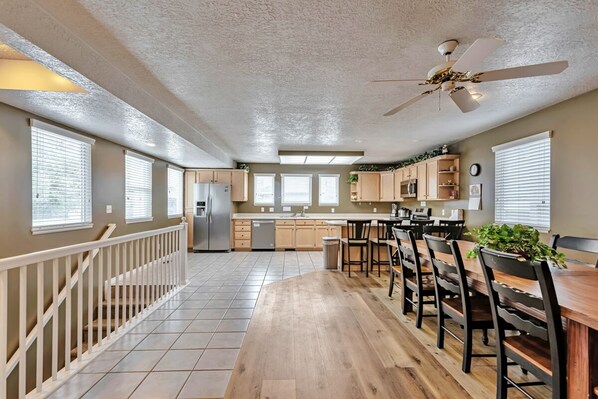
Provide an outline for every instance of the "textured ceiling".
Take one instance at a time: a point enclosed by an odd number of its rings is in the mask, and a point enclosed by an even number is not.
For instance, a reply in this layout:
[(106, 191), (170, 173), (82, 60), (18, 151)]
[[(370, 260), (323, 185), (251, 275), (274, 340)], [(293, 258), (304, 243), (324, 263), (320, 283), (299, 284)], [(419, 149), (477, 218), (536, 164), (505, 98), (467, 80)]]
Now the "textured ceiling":
[[(434, 146), (467, 137), (598, 87), (596, 60), (598, 49), (598, 1), (551, 0), (493, 1), (439, 0), (435, 1), (359, 0), (203, 0), (140, 1), (118, 0), (20, 0), (14, 4), (34, 3), (75, 37), (101, 55), (102, 60), (127, 77), (142, 94), (148, 94), (203, 137), (199, 147), (209, 145), (242, 162), (277, 162), (277, 149), (314, 149), (365, 150), (367, 162), (386, 162), (400, 159)], [(415, 84), (368, 85), (370, 79), (424, 78), (429, 69), (443, 60), (436, 50), (438, 43), (454, 37), (462, 43), (454, 56), (458, 57), (478, 37), (501, 37), (507, 42), (486, 60), (479, 70), (493, 69), (567, 59), (571, 66), (560, 75), (477, 85), (475, 91), (483, 94), (479, 110), (463, 115), (449, 99), (434, 97), (422, 101), (391, 118), (381, 117), (384, 112), (423, 91)], [(82, 47), (71, 48), (52, 42), (52, 53), (88, 77), (93, 68), (75, 64)], [(135, 104), (137, 97), (125, 92), (117, 96), (154, 119), (165, 112), (152, 114)], [(115, 95), (121, 88), (109, 88), (97, 79), (97, 83)], [(35, 37), (35, 32), (30, 29), (25, 36)], [(89, 104), (80, 107), (83, 114)]]

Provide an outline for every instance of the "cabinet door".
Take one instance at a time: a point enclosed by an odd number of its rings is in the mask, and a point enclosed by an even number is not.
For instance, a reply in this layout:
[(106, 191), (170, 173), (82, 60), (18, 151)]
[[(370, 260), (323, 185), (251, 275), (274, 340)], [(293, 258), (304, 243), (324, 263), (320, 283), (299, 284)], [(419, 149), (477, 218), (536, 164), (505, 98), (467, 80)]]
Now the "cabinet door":
[(427, 167), (426, 163), (422, 163), (417, 165), (417, 174), (418, 178), (417, 183), (417, 200), (427, 200)]
[(229, 184), (231, 184), (232, 180), (232, 171), (214, 171), (214, 183)]
[(379, 201), (380, 197), (379, 195), (380, 177), (380, 173), (359, 173), (358, 187), (359, 193), (358, 192), (359, 197), (358, 199), (362, 201)]
[(394, 173), (389, 172), (385, 173), (380, 173), (380, 201), (393, 201), (394, 197)]
[(402, 181), (405, 181), (410, 179), (410, 168), (408, 167), (406, 167), (402, 169)]
[(313, 249), (315, 246), (315, 228), (312, 226), (297, 226), (295, 229), (295, 248), (309, 248)]
[(317, 248), (321, 249), (323, 246), (323, 240), (322, 242), (323, 237), (328, 237), (329, 235), (329, 230), (328, 226), (316, 226), (315, 237), (315, 248)]
[(275, 234), (275, 244), (276, 248), (294, 248), (295, 244), (295, 236), (294, 238), (295, 227), (277, 226)]
[(330, 226), (329, 229), (329, 233), (328, 233), (330, 237), (336, 237), (340, 239), (342, 234), (342, 227), (338, 226)]
[(396, 201), (402, 201), (400, 190), (403, 177), (403, 170), (401, 169), (394, 172), (394, 191), (393, 200)]
[(438, 161), (433, 161), (428, 163), (427, 164), (427, 196), (426, 198), (430, 200), (438, 198)]
[(186, 211), (185, 214), (186, 221), (188, 225), (187, 226), (188, 232), (187, 243), (187, 247), (190, 249), (194, 248), (193, 247), (193, 230), (194, 218), (193, 211)]
[(231, 200), (237, 202), (242, 202), (248, 200), (248, 173), (242, 170), (232, 170), (231, 196)]
[(196, 179), (196, 171), (186, 171), (184, 175), (185, 179), (185, 199), (184, 204), (185, 210), (192, 210), (193, 206), (194, 186)]
[(214, 172), (211, 170), (201, 170), (196, 172), (196, 182), (199, 183), (213, 183), (214, 177)]
[(413, 165), (408, 167), (409, 173), (409, 178), (412, 179), (417, 179), (417, 166)]

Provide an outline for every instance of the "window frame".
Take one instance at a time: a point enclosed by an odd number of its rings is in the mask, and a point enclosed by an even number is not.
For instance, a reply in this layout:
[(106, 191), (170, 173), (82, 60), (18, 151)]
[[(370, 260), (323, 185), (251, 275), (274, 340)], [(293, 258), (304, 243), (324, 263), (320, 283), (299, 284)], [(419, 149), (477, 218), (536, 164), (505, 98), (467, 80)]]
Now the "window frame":
[[(34, 119), (29, 119), (31, 139), (30, 149), (31, 175), (31, 196), (32, 200), (31, 209), (31, 233), (34, 235), (68, 231), (93, 228), (93, 198), (92, 165), (92, 147), (95, 143), (94, 139), (57, 126)], [(33, 180), (34, 176), (34, 166), (36, 162), (34, 159), (33, 138), (34, 134), (43, 134), (45, 133), (63, 138), (67, 141), (76, 141), (87, 146), (85, 157), (88, 168), (83, 170), (82, 177), (84, 180), (85, 187), (82, 191), (84, 201), (88, 203), (80, 209), (87, 220), (71, 223), (61, 223), (41, 225), (35, 225), (34, 214), (34, 197), (35, 185)]]
[[(139, 223), (153, 221), (153, 167), (154, 159), (148, 157), (135, 152), (129, 150), (125, 150), (125, 188), (124, 192), (125, 196), (125, 223), (128, 224)], [(149, 207), (150, 215), (141, 217), (133, 218), (129, 218), (127, 214), (127, 157), (131, 157), (149, 163), (150, 165), (149, 192)]]
[[(169, 219), (175, 218), (179, 218), (183, 217), (184, 213), (184, 171), (183, 169), (170, 164), (168, 164), (167, 167), (167, 215)], [(171, 175), (170, 174), (171, 170), (176, 172), (180, 174), (180, 194), (179, 201), (180, 213), (170, 213), (169, 202), (170, 198), (169, 194), (171, 185), (170, 180)], [(179, 177), (176, 178), (179, 179)]]
[[(253, 200), (254, 206), (274, 206), (276, 198), (276, 184), (275, 180), (276, 174), (274, 173), (253, 173)], [(260, 202), (256, 200), (256, 191), (257, 193), (256, 187), (257, 181), (256, 177), (271, 177), (272, 181), (272, 202)]]
[[(318, 174), (318, 206), (339, 206), (340, 202), (340, 174)], [(322, 178), (336, 178), (336, 202), (334, 203), (322, 202), (321, 198), (322, 196)]]
[[(511, 225), (518, 224), (522, 224), (530, 226), (543, 233), (549, 233), (551, 226), (551, 216), (552, 174), (551, 176), (552, 162), (552, 131), (547, 131), (520, 139), (491, 147), (495, 157), (494, 161), (495, 171), (494, 170), (495, 198), (494, 222), (498, 224), (506, 224)], [(505, 182), (518, 176), (506, 176), (504, 171), (499, 170), (499, 163), (498, 152), (505, 156), (504, 152), (509, 150), (514, 151), (521, 150), (521, 147), (530, 145), (534, 143), (543, 146), (548, 146), (541, 155), (535, 157), (540, 164), (543, 174), (535, 174), (527, 170), (523, 175), (528, 179), (533, 176), (538, 177), (531, 184), (538, 186), (538, 200), (542, 200), (542, 205), (547, 205), (547, 212), (535, 214), (530, 204), (528, 208), (517, 208), (517, 211), (510, 211), (514, 214), (521, 209), (527, 210), (527, 214), (531, 216), (537, 215), (540, 223), (544, 222), (544, 224), (532, 224), (528, 223), (524, 220), (515, 220), (518, 218), (511, 215), (504, 215), (509, 212), (503, 206), (499, 206), (500, 201), (505, 201), (505, 196), (501, 187)], [(519, 160), (510, 162), (512, 163), (519, 162)], [(514, 170), (506, 172), (514, 173)], [(510, 201), (516, 201), (516, 197)], [(537, 169), (538, 166), (531, 166)], [(532, 151), (539, 151), (538, 149)]]
[[(313, 197), (313, 174), (305, 173), (300, 173), (292, 174), (286, 173), (281, 175), (281, 206), (312, 206)], [(285, 181), (285, 177), (309, 177), (309, 202), (304, 203), (296, 202), (286, 202), (284, 199), (285, 193), (284, 189)]]

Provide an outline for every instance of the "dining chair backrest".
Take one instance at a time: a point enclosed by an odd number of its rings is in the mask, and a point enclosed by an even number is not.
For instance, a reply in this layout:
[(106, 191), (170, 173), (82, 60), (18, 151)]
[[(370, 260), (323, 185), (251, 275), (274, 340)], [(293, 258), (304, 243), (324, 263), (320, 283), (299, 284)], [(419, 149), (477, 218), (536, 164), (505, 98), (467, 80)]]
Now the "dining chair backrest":
[[(462, 257), (456, 240), (448, 240), (430, 235), (424, 234), (423, 238), (425, 240), (434, 278), (436, 293), (436, 298), (443, 298), (448, 295), (453, 296), (458, 295), (462, 299), (463, 313), (466, 317), (471, 317), (471, 303), (466, 273)], [(438, 253), (452, 256), (452, 262), (448, 261), (446, 256), (439, 260)]]
[[(577, 251), (598, 254), (598, 239), (594, 238), (590, 238), (569, 236), (564, 236), (562, 237), (558, 234), (554, 234), (551, 238), (549, 245), (556, 250), (559, 248), (569, 249)], [(594, 267), (598, 267), (598, 259), (597, 261)]]
[(368, 241), (370, 236), (371, 220), (347, 220), (347, 240), (350, 244), (353, 241)]
[(408, 278), (411, 274), (416, 276), (417, 281), (421, 281), (421, 263), (417, 247), (415, 236), (412, 230), (405, 230), (400, 228), (394, 227), (393, 232), (397, 247), (399, 261), (403, 272)]
[(439, 225), (442, 226), (464, 226), (464, 220), (449, 220), (445, 219), (443, 220), (439, 220)]
[[(561, 380), (565, 378), (563, 367), (566, 362), (566, 344), (561, 319), (561, 314), (551, 273), (546, 261), (539, 262), (523, 260), (519, 255), (506, 253), (484, 248), (478, 248), (478, 255), (488, 289), (493, 317), (498, 335), (496, 339), (502, 341), (505, 337), (505, 329), (509, 325), (532, 336), (546, 341), (550, 347), (552, 378)], [(541, 297), (514, 287), (509, 284), (509, 276), (536, 282), (540, 286)], [(518, 304), (544, 315), (542, 319), (533, 317), (527, 313), (514, 308)], [(495, 272), (501, 273), (498, 281)]]
[(377, 228), (378, 238), (385, 240), (389, 240), (393, 238), (392, 228), (401, 224), (401, 221), (383, 220), (378, 220), (377, 224)]
[(425, 234), (452, 240), (459, 240), (461, 237), (463, 226), (450, 226), (446, 225), (444, 226), (423, 226), (423, 234)]
[(434, 224), (434, 220), (424, 219), (411, 219), (410, 222), (411, 225), (416, 225), (421, 226), (432, 225)]

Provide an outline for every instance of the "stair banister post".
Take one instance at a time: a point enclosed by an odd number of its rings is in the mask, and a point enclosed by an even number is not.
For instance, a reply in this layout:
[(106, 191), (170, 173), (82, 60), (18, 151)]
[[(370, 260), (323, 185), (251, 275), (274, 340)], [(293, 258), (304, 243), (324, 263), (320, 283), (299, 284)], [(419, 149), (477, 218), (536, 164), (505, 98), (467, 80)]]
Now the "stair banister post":
[(187, 260), (187, 252), (186, 248), (187, 238), (188, 225), (184, 216), (181, 219), (181, 224), (183, 227), (180, 231), (179, 247), (178, 249), (180, 258), (180, 262), (179, 285), (182, 286), (188, 284), (187, 277), (187, 269), (188, 265)]

